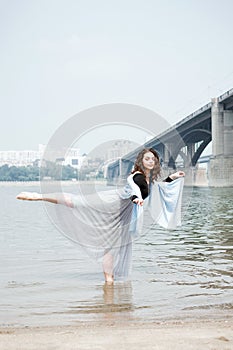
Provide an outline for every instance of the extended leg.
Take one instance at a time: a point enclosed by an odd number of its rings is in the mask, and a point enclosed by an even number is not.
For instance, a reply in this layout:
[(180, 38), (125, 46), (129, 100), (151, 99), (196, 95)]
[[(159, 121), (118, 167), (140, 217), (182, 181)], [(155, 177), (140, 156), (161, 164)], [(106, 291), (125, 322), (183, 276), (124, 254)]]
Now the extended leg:
[(38, 201), (44, 201), (49, 202), (55, 204), (62, 204), (69, 207), (73, 207), (72, 198), (72, 194), (66, 193), (56, 193), (44, 194), (44, 195), (34, 192), (20, 192), (22, 193), (18, 194), (16, 198), (21, 200)]

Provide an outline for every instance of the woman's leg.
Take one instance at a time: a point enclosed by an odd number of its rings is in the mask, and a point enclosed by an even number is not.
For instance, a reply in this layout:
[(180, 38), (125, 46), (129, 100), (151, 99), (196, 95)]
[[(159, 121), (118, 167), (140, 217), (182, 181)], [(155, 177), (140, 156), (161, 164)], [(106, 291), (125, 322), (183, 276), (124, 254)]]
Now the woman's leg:
[(114, 282), (113, 269), (113, 256), (108, 252), (104, 255), (103, 260), (103, 269), (106, 283), (112, 283)]
[(22, 200), (29, 200), (33, 201), (38, 200), (42, 200), (42, 195), (38, 193), (34, 192), (22, 192), (18, 194), (16, 198)]
[(22, 193), (18, 194), (16, 198), (21, 200), (38, 201), (44, 201), (49, 202), (55, 204), (61, 204), (69, 207), (73, 207), (72, 196), (72, 194), (66, 193), (56, 193), (44, 194), (44, 195), (34, 192), (20, 192)]

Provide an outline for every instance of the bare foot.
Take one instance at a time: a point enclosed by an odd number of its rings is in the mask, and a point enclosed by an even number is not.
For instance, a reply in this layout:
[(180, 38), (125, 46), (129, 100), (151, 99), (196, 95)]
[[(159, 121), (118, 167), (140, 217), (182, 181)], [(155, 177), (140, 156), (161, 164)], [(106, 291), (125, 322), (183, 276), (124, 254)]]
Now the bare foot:
[(42, 199), (42, 195), (38, 193), (34, 192), (20, 192), (22, 193), (18, 194), (16, 198), (20, 200), (24, 200), (37, 201)]
[(105, 282), (108, 284), (113, 284), (114, 283), (114, 279), (112, 274), (104, 273), (105, 277)]

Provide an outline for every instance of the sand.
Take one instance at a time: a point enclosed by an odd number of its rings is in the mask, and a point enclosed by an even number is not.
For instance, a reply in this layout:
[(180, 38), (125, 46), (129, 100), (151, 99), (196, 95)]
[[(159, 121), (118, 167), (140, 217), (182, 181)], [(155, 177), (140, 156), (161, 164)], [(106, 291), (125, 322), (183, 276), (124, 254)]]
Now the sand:
[(108, 349), (115, 350), (170, 350), (233, 350), (233, 320), (223, 321), (199, 321), (183, 322), (179, 321), (175, 322), (155, 323), (103, 323), (82, 323), (75, 326), (32, 327), (16, 328), (5, 327), (0, 329), (0, 350), (15, 350), (19, 349), (26, 350), (39, 350), (43, 349), (64, 350), (72, 349), (85, 350), (89, 349), (96, 350)]

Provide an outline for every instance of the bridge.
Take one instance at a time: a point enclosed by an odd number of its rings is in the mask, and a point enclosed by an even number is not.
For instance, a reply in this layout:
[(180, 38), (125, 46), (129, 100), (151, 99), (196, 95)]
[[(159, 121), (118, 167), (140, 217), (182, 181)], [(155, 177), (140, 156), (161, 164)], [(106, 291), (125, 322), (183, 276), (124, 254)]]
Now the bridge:
[(208, 170), (209, 178), (209, 185), (215, 187), (233, 186), (233, 88), (218, 97), (212, 98), (210, 102), (188, 116), (176, 124), (126, 155), (110, 164), (108, 167), (107, 179), (109, 184), (115, 183), (121, 179), (125, 179), (131, 170), (137, 154), (144, 147), (149, 148), (151, 147), (157, 150), (161, 158), (162, 168), (165, 173), (170, 173), (176, 169), (182, 167), (185, 171), (187, 175), (186, 180), (192, 182), (193, 172), (202, 153), (209, 143), (212, 141), (212, 156), (210, 157)]

